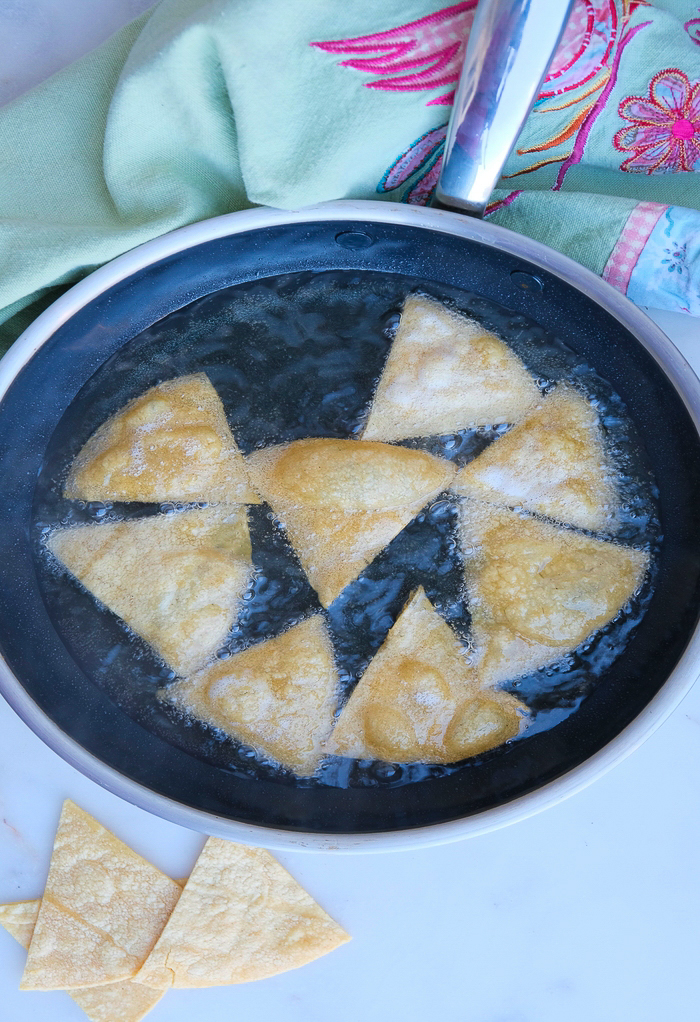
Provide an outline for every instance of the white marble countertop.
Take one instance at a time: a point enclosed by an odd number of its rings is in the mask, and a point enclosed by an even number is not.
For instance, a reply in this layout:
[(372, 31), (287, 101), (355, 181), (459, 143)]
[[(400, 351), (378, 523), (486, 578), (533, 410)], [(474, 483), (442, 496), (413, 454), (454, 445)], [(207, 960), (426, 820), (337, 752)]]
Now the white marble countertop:
[[(148, 1017), (155, 1022), (223, 1021), (238, 1017), (269, 1022), (426, 1022), (654, 1022), (697, 1018), (700, 814), (700, 684), (696, 686), (665, 724), (634, 754), (586, 790), (542, 814), (488, 835), (421, 851), (364, 855), (279, 853), (282, 863), (354, 937), (351, 943), (314, 964), (270, 980), (231, 988), (170, 992)], [(62, 799), (72, 798), (155, 864), (176, 877), (188, 874), (203, 841), (202, 837), (145, 813), (96, 786), (50, 752), (0, 699), (0, 902), (41, 895)], [(0, 103), (7, 100), (90, 47), (149, 5), (147, 0), (18, 0), (0, 6)], [(80, 1022), (86, 1017), (64, 993), (20, 993), (17, 988), (25, 953), (0, 929), (0, 1018), (5, 1022)], [(700, 372), (700, 322), (679, 315), (654, 313), (656, 319)]]

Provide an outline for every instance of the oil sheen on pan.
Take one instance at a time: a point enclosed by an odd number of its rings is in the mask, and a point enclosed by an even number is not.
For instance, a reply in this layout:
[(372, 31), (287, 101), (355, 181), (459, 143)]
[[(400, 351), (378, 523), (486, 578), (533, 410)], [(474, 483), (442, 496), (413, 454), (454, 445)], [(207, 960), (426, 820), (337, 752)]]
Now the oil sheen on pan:
[[(635, 428), (612, 387), (572, 351), (532, 322), (464, 292), (430, 293), (419, 283), (377, 274), (330, 272), (277, 278), (210, 296), (152, 326), (105, 363), (77, 396), (52, 440), (37, 487), (34, 523), (36, 563), (48, 611), (78, 665), (134, 719), (193, 754), (252, 776), (296, 776), (301, 785), (373, 784), (385, 774), (408, 784), (435, 771), (458, 770), (463, 760), (490, 747), (473, 729), (493, 727), (496, 741), (522, 741), (573, 713), (623, 648), (649, 601), (660, 534), (652, 481)], [(322, 715), (307, 749), (260, 729), (260, 706), (248, 711), (237, 697), (238, 727), (223, 729), (218, 714), (193, 720), (182, 704), (184, 662), (127, 623), (119, 607), (96, 601), (78, 572), (67, 574), (49, 550), (63, 530), (204, 511), (208, 497), (229, 501), (246, 516), (253, 570), (242, 574), (229, 626), (197, 676), (217, 679), (218, 692), (247, 650), (282, 641), (305, 621), (322, 622), (324, 655), (317, 697), (305, 701)], [(180, 500), (84, 499), (75, 496), (76, 464), (126, 407), (135, 407), (149, 390), (186, 376), (215, 391), (230, 431), (210, 400), (203, 414), (216, 423), (212, 478), (217, 489)], [(395, 645), (391, 631), (418, 598), (425, 618), (447, 628), (462, 668), (446, 681), (451, 712), (429, 710), (440, 684), (409, 666), (415, 690), (403, 713), (417, 744), (397, 736), (396, 720), (345, 743), (333, 740), (332, 722), (342, 738), (345, 706), (366, 705), (365, 689)], [(489, 535), (506, 521), (541, 530), (527, 548), (530, 575), (575, 578), (611, 550), (628, 573), (617, 597), (601, 608), (599, 593), (571, 591), (570, 604), (589, 603), (562, 640), (541, 606), (546, 587), (532, 588), (539, 624), (530, 629), (521, 601), (492, 598), (492, 578), (513, 568), (489, 554)], [(236, 462), (236, 493), (221, 491), (221, 458)], [(287, 712), (280, 692), (262, 684), (259, 698)], [(445, 371), (445, 349), (452, 351), (449, 373)], [(461, 414), (455, 394), (467, 395)]]

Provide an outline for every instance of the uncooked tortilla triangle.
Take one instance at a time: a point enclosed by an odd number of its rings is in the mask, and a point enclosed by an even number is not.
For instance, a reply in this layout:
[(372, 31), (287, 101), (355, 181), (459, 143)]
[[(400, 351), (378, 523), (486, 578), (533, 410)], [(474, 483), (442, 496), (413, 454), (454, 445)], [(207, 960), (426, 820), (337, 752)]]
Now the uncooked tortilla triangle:
[(355, 579), (374, 558), (407, 525), (420, 509), (419, 505), (398, 510), (347, 512), (310, 508), (281, 511), (278, 516), (322, 605), (327, 608), (348, 584)]
[(405, 302), (398, 328), (371, 407), (362, 439), (392, 441), (408, 438), (450, 433), (470, 427), (518, 421), (538, 399), (540, 393), (531, 374), (505, 343), (477, 322), (456, 313), (435, 301), (420, 295), (409, 295)]
[(338, 680), (331, 643), (322, 616), (317, 614), (276, 637), (257, 644), (224, 660), (217, 662), (194, 675), (163, 690), (162, 696), (182, 710), (248, 744), (300, 775), (313, 774), (321, 755), (321, 745), (329, 733), (337, 699)]
[(481, 673), (483, 682), (493, 684), (548, 664), (577, 647), (586, 637), (613, 619), (639, 588), (649, 563), (646, 552), (594, 538), (531, 517), (466, 500), (461, 512), (466, 578), (476, 654), (485, 658)]
[(610, 525), (617, 498), (604, 448), (597, 414), (588, 400), (571, 387), (560, 385), (547, 396), (521, 423), (490, 445), (458, 473), (451, 487), (454, 492), (496, 504), (522, 507), (589, 530), (600, 530)]
[(265, 978), (304, 965), (333, 950), (350, 939), (347, 933), (333, 921), (268, 852), (209, 837), (168, 923), (138, 975), (138, 981), (157, 988), (202, 987), (246, 982)]
[(335, 755), (399, 762), (449, 763), (479, 754), (503, 743), (517, 734), (523, 722), (525, 708), (516, 699), (503, 693), (479, 691), (477, 674), (466, 658), (466, 653), (449, 626), (430, 603), (422, 589), (418, 589), (406, 606), (360, 680), (340, 716), (327, 746), (327, 751)]
[(30, 945), (20, 988), (44, 990), (99, 986), (130, 978), (136, 973), (149, 953), (180, 896), (180, 887), (132, 850), (70, 801), (65, 801), (56, 835), (47, 882)]
[(48, 550), (102, 603), (124, 620), (130, 628), (147, 640), (176, 672), (184, 675), (201, 666), (223, 641), (233, 622), (237, 608), (252, 571), (250, 539), (244, 505), (218, 506), (113, 523), (91, 524), (54, 530), (47, 542)]
[[(163, 996), (164, 990), (156, 990), (130, 980), (95, 987), (77, 988), (67, 992), (92, 1022), (140, 1022)], [(29, 947), (42, 901), (36, 900), (0, 905), (0, 923), (26, 951)]]
[(275, 507), (296, 508), (322, 508), (335, 511), (372, 511), (396, 509), (423, 504), (449, 486), (457, 469), (452, 463), (427, 452), (380, 442), (366, 443), (351, 439), (323, 438), (309, 438), (259, 450), (248, 456), (247, 465), (256, 489)]
[(73, 463), (64, 491), (66, 497), (91, 501), (132, 501), (155, 502), (173, 501), (236, 502), (258, 503), (260, 498), (250, 487), (243, 458), (231, 433), (220, 398), (205, 373), (198, 373), (167, 381), (151, 388), (108, 419), (85, 444)]

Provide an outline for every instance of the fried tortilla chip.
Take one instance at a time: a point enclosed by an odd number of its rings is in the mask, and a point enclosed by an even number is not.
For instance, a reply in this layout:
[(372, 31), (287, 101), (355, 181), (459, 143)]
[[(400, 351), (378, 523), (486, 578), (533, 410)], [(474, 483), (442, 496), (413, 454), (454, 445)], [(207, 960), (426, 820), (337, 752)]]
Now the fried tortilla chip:
[(451, 463), (426, 452), (384, 443), (365, 443), (349, 439), (311, 438), (254, 452), (247, 460), (251, 477), (256, 488), (273, 506), (327, 509), (335, 511), (373, 511), (397, 509), (424, 503), (449, 486), (456, 470)]
[(25, 901), (0, 905), (0, 925), (26, 950), (28, 949), (35, 926), (40, 906), (40, 899)]
[(131, 978), (140, 968), (160, 934), (180, 895), (179, 886), (128, 847), (72, 802), (65, 801), (56, 835), (47, 883), (30, 944), (20, 988), (45, 990), (100, 986)]
[(322, 616), (318, 613), (273, 639), (269, 639), (208, 667), (196, 674), (163, 690), (161, 695), (180, 709), (250, 745), (302, 776), (313, 773), (321, 757), (321, 745), (329, 733), (337, 700), (338, 679), (331, 644)]
[(479, 691), (477, 672), (467, 661), (464, 650), (449, 626), (433, 607), (422, 589), (418, 589), (406, 606), (358, 683), (327, 744), (327, 751), (337, 755), (397, 762), (449, 763), (482, 753), (516, 736), (523, 722), (524, 708), (517, 699), (500, 692), (484, 693)]
[(600, 530), (611, 524), (613, 513), (618, 501), (603, 443), (598, 416), (588, 400), (571, 387), (560, 385), (547, 396), (522, 422), (489, 446), (457, 474), (451, 488), (454, 492), (496, 504), (522, 507), (588, 530)]
[(355, 579), (374, 558), (412, 519), (420, 509), (420, 505), (397, 510), (348, 512), (314, 508), (290, 509), (277, 514), (322, 605), (327, 608), (348, 584)]
[(157, 943), (138, 974), (138, 981), (159, 988), (180, 988), (225, 985), (261, 979), (304, 965), (333, 950), (350, 939), (347, 933), (328, 916), (268, 852), (260, 848), (252, 848), (210, 837), (197, 861), (180, 899)]
[(472, 621), (472, 639), (478, 658), (478, 671), (482, 684), (490, 687), (525, 675), (560, 661), (572, 649), (554, 646), (528, 639), (506, 627), (494, 624), (475, 611)]
[(541, 396), (534, 380), (521, 361), (506, 344), (476, 321), (457, 314), (435, 301), (419, 295), (409, 295), (406, 300), (397, 331), (372, 404), (363, 437), (365, 441), (391, 441), (414, 437), (444, 434), (471, 427), (519, 421)]
[(115, 523), (91, 524), (54, 530), (47, 542), (48, 549), (87, 590), (148, 642), (178, 674), (186, 674), (202, 666), (227, 635), (252, 572), (251, 547), (244, 505), (218, 506)]
[(139, 1022), (164, 996), (164, 990), (157, 990), (133, 981), (125, 981), (97, 987), (78, 989), (69, 992), (72, 998), (93, 1022)]
[[(164, 995), (164, 990), (156, 990), (130, 980), (95, 987), (77, 988), (70, 991), (70, 995), (93, 1022), (139, 1022)], [(29, 946), (40, 907), (40, 900), (0, 905), (0, 923), (18, 942), (26, 950)]]
[(65, 497), (93, 501), (113, 500), (154, 502), (173, 501), (239, 502), (258, 503), (260, 499), (250, 487), (243, 458), (230, 431), (222, 404), (216, 391), (203, 372), (167, 381), (151, 388), (107, 420), (86, 443), (75, 459), (64, 489)]
[[(488, 682), (515, 676), (515, 662), (520, 673), (557, 660), (614, 617), (639, 588), (648, 566), (648, 556), (642, 551), (593, 538), (528, 517), (469, 501), (462, 506), (462, 534), (466, 555), (466, 575), (472, 618), (474, 644), (478, 651), (487, 650)], [(503, 657), (514, 656), (514, 665), (499, 662), (499, 648)], [(523, 641), (513, 646), (512, 633)]]

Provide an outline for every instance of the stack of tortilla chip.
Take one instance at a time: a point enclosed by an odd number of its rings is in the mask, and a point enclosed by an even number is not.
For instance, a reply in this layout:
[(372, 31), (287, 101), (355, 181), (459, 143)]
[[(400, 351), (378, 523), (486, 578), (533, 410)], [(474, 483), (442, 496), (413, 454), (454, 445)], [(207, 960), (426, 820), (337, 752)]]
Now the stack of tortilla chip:
[(223, 985), (265, 978), (310, 962), (350, 939), (346, 934), (266, 851), (209, 837), (184, 888), (147, 862), (69, 800), (63, 806), (43, 899), (0, 906), (0, 924), (29, 951), (20, 986), (22, 990), (66, 990), (94, 1022), (139, 1022), (169, 988)]

